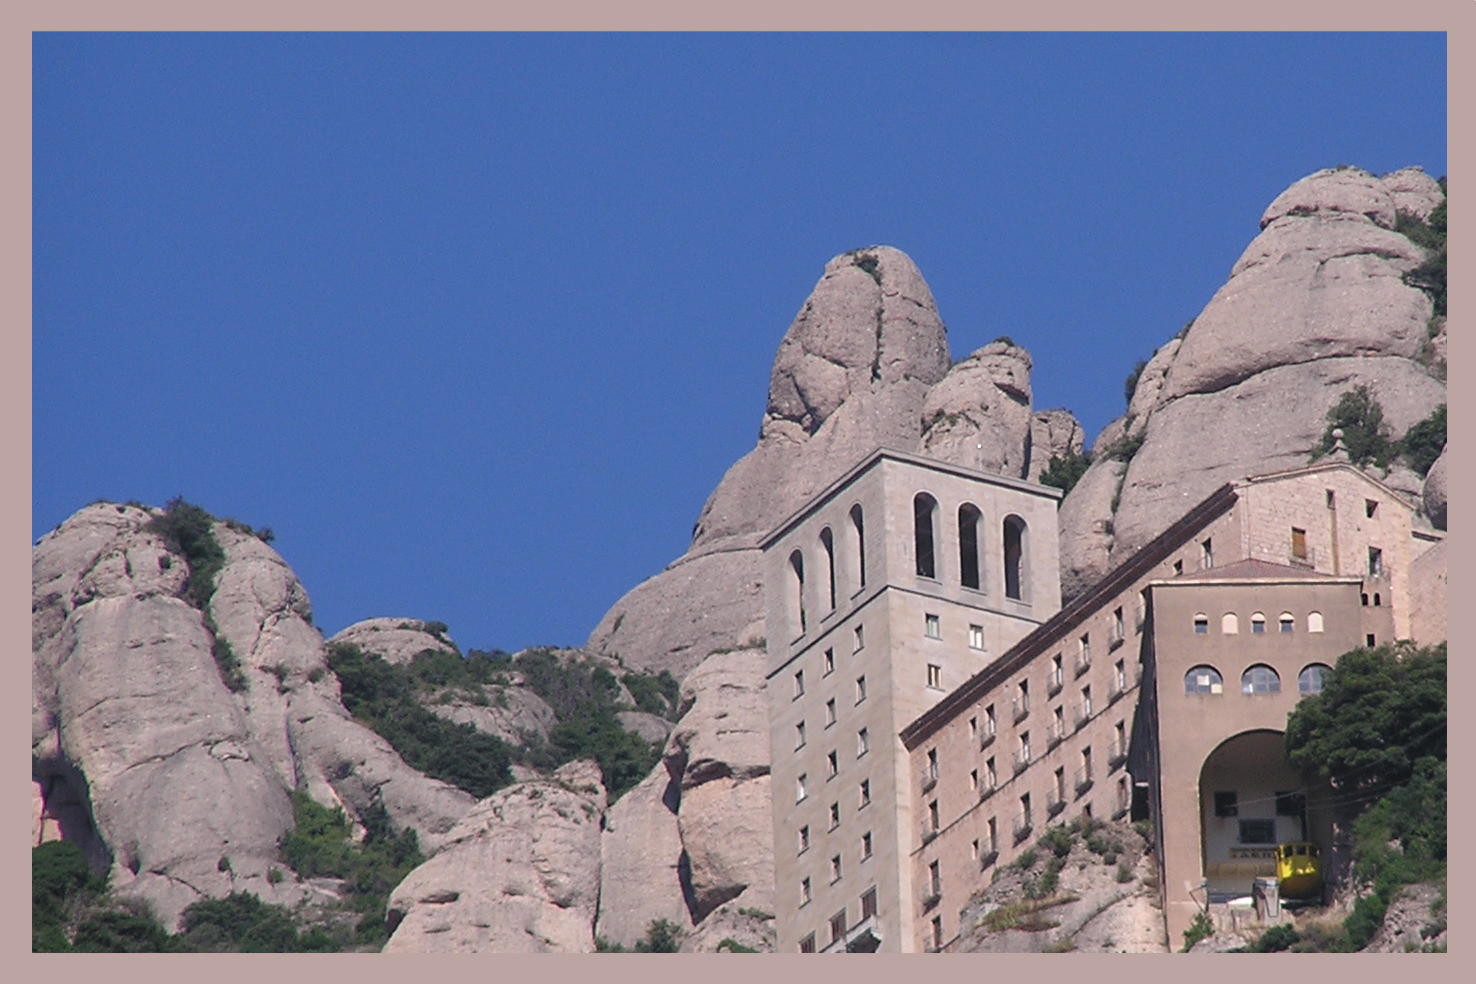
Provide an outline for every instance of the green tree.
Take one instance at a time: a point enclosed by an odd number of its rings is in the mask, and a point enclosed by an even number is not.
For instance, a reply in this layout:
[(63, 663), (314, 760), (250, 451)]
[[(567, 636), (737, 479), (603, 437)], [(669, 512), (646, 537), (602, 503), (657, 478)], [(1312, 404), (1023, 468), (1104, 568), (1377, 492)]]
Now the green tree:
[(1090, 453), (1079, 454), (1073, 449), (1068, 448), (1064, 455), (1052, 456), (1040, 478), (1041, 484), (1059, 488), (1064, 493), (1069, 493), (1085, 473), (1090, 465), (1091, 459)]
[(1384, 423), (1382, 407), (1367, 386), (1361, 385), (1343, 393), (1336, 404), (1326, 413), (1327, 426), (1311, 458), (1315, 460), (1331, 452), (1335, 442), (1333, 431), (1341, 428), (1343, 442), (1352, 463), (1362, 466), (1373, 463), (1384, 469), (1399, 448), (1391, 438)]
[(1426, 475), (1446, 445), (1446, 423), (1447, 405), (1442, 403), (1428, 417), (1412, 426), (1400, 442), (1401, 453), (1412, 469), (1422, 475)]

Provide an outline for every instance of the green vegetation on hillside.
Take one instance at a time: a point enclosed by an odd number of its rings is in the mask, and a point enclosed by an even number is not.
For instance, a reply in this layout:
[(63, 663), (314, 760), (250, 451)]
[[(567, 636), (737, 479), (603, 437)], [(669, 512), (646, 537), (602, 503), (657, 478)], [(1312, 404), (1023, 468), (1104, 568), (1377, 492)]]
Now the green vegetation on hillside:
[(1342, 429), (1342, 440), (1352, 463), (1361, 466), (1372, 463), (1384, 469), (1398, 452), (1398, 446), (1389, 433), (1384, 423), (1382, 407), (1365, 384), (1343, 392), (1326, 416), (1327, 424), (1319, 444), (1314, 448), (1311, 458), (1315, 461), (1331, 452), (1335, 442), (1333, 430)]
[(1069, 447), (1064, 455), (1052, 456), (1039, 480), (1043, 484), (1061, 489), (1063, 493), (1069, 493), (1088, 469), (1092, 461), (1090, 451), (1080, 454)]
[(1446, 760), (1447, 741), (1446, 644), (1419, 650), (1407, 645), (1355, 649), (1340, 657), (1322, 692), (1303, 699), (1288, 719), (1286, 742), (1288, 763), (1330, 779), (1341, 804), (1354, 815), (1354, 879), (1364, 890), (1332, 948), (1357, 950), (1367, 945), (1382, 924), (1387, 907), (1400, 887), (1420, 881), (1443, 880), (1446, 872), (1447, 783)]
[(1413, 470), (1422, 475), (1426, 475), (1446, 445), (1446, 427), (1447, 405), (1442, 403), (1428, 417), (1412, 426), (1400, 442), (1401, 455)]
[(1442, 201), (1425, 222), (1408, 212), (1398, 212), (1395, 229), (1426, 251), (1427, 257), (1424, 262), (1404, 275), (1404, 282), (1425, 292), (1432, 298), (1434, 317), (1444, 317), (1447, 312), (1447, 203)]
[(386, 739), (412, 768), (452, 784), (481, 799), (512, 782), (509, 749), (500, 738), (480, 732), (471, 725), (449, 722), (421, 706), (416, 693), (430, 686), (420, 674), (434, 675), (440, 668), (456, 666), (447, 660), (461, 660), (461, 656), (431, 653), (420, 653), (409, 667), (393, 665), (378, 656), (367, 654), (353, 644), (337, 643), (329, 646), (329, 664), (340, 680), (344, 706), (359, 721)]
[(1143, 371), (1147, 365), (1147, 361), (1140, 358), (1136, 361), (1133, 369), (1125, 380), (1124, 385), (1124, 395), (1125, 405), (1130, 405)]
[[(646, 936), (635, 944), (633, 952), (646, 953), (674, 953), (679, 952), (682, 933), (681, 927), (667, 919), (656, 919), (649, 924)], [(595, 940), (597, 952), (627, 952), (623, 944), (597, 936)], [(726, 944), (732, 943), (735, 948), (730, 952), (757, 952), (726, 938), (719, 945), (718, 949), (723, 949)]]
[(167, 503), (164, 512), (150, 520), (146, 528), (160, 536), (169, 550), (185, 557), (190, 570), (185, 592), (187, 600), (202, 612), (204, 624), (214, 639), (212, 650), (221, 678), (230, 690), (239, 692), (246, 688), (247, 684), (238, 659), (228, 641), (220, 635), (211, 613), (209, 602), (214, 593), (216, 577), (224, 565), (226, 555), (213, 534), (215, 517), (200, 507), (177, 497)]

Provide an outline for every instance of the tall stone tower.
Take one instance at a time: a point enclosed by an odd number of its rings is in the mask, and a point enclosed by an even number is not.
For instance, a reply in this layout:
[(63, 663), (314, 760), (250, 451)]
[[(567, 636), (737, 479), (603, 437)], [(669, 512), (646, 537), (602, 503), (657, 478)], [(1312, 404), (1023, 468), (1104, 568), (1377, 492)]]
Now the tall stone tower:
[(908, 951), (916, 945), (906, 928), (914, 911), (911, 824), (924, 822), (926, 774), (915, 784), (899, 731), (1060, 609), (1056, 513), (1059, 490), (882, 448), (843, 475), (765, 538), (764, 549), (778, 944), (780, 952)]

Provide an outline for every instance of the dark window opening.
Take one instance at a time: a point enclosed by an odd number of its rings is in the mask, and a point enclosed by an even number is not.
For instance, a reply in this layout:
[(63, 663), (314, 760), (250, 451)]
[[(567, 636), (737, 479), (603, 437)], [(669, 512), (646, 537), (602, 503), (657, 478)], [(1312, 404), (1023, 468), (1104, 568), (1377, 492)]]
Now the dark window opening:
[(1243, 844), (1276, 844), (1275, 819), (1240, 819), (1239, 824), (1239, 842)]
[(961, 582), (965, 587), (979, 589), (981, 583), (979, 566), (978, 528), (981, 517), (980, 511), (968, 503), (960, 507), (958, 512)]
[(916, 572), (921, 577), (936, 578), (936, 567), (934, 559), (934, 547), (933, 524), (936, 502), (932, 497), (926, 494), (918, 494), (914, 500)]
[(825, 527), (820, 534), (820, 539), (826, 555), (827, 563), (827, 576), (829, 609), (833, 611), (836, 607), (836, 584), (835, 553), (833, 537), (830, 527)]
[(855, 536), (857, 575), (857, 589), (864, 588), (866, 581), (866, 571), (864, 545), (864, 533), (863, 512), (859, 504), (850, 509), (850, 517), (853, 525)]
[(1006, 518), (1003, 525), (1004, 543), (1005, 590), (1006, 597), (1018, 600), (1022, 600), (1022, 576), (1025, 524), (1017, 517)]
[(1214, 804), (1215, 816), (1221, 818), (1238, 816), (1238, 796), (1236, 791), (1216, 791), (1214, 795)]

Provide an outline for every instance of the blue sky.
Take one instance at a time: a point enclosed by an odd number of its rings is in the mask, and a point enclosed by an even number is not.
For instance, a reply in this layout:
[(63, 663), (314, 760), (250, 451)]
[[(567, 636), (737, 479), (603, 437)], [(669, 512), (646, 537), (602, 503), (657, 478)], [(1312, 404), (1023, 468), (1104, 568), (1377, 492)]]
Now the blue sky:
[(464, 649), (579, 643), (617, 597), (682, 553), (701, 505), (729, 465), (754, 445), (777, 344), (831, 255), (880, 242), (908, 251), (932, 287), (957, 359), (1004, 333), (1032, 351), (1036, 407), (1069, 406), (1092, 435), (1123, 410), (1123, 377), (1202, 309), (1252, 237), (1264, 206), (1294, 179), (1343, 162), (1382, 172), (1415, 163), (1440, 176), (1447, 166), (1444, 34), (1250, 35), (268, 35), (36, 34), (34, 42), (33, 535), (97, 498), (161, 503), (176, 495), (277, 533), (275, 545), (303, 580), (326, 632), (378, 614), (445, 620)]

